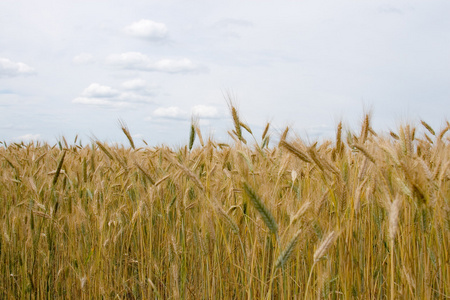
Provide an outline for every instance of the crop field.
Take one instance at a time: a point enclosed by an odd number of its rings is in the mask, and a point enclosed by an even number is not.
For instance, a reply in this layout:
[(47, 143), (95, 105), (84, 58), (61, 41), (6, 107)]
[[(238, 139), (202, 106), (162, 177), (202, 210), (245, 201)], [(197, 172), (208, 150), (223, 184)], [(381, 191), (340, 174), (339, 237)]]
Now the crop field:
[(423, 121), (416, 125), (404, 125), (391, 132), (376, 132), (372, 129), (369, 115), (365, 116), (358, 132), (344, 130), (342, 124), (337, 125), (335, 138), (318, 143), (305, 142), (287, 128), (282, 134), (272, 135), (269, 122), (262, 135), (254, 136), (250, 127), (243, 123), (235, 107), (230, 105), (232, 120), (229, 133), (234, 142), (225, 145), (203, 137), (196, 119), (186, 131), (189, 143), (176, 149), (163, 146), (137, 148), (125, 123), (122, 128), (130, 143), (126, 145), (112, 145), (96, 140), (87, 145), (69, 143), (63, 138), (55, 145), (36, 142), (0, 144), (0, 299), (317, 299), (450, 299), (450, 164), (449, 125), (436, 131)]

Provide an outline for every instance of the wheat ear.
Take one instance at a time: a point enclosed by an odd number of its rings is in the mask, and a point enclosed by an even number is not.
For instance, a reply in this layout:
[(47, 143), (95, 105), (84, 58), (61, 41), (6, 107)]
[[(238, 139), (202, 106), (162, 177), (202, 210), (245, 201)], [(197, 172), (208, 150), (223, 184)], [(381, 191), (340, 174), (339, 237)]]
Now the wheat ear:
[(342, 122), (339, 122), (337, 129), (336, 138), (336, 153), (340, 156), (342, 152)]
[(422, 120), (421, 119), (421, 124), (434, 136), (435, 136), (435, 132), (429, 124)]
[(395, 299), (395, 282), (394, 277), (395, 271), (394, 254), (395, 238), (398, 228), (398, 218), (400, 203), (400, 198), (397, 197), (391, 204), (389, 210), (389, 236), (391, 248), (390, 250), (391, 278), (391, 300)]
[(205, 191), (205, 187), (204, 186), (198, 177), (188, 168), (180, 163), (174, 158), (169, 154), (166, 154), (166, 158), (172, 163), (174, 164), (179, 168), (203, 191)]
[(195, 140), (196, 131), (195, 129), (196, 123), (196, 119), (193, 117), (192, 116), (191, 123), (190, 133), (189, 142), (189, 146), (188, 144), (189, 152), (192, 148)]
[(314, 262), (316, 262), (320, 260), (324, 255), (328, 249), (332, 244), (334, 240), (335, 236), (335, 231), (331, 231), (327, 236), (322, 242), (314, 254)]
[(262, 136), (262, 140), (264, 140), (268, 132), (270, 125), (270, 124), (268, 121), (263, 132)]
[(119, 121), (119, 125), (126, 136), (132, 148), (135, 149), (135, 145), (133, 139), (127, 126), (124, 121), (120, 120)]
[(398, 197), (391, 203), (389, 213), (389, 237), (391, 241), (395, 241), (395, 237), (398, 229), (398, 217), (400, 204), (400, 200)]
[(376, 163), (376, 161), (374, 157), (369, 153), (367, 149), (365, 149), (362, 145), (354, 143), (352, 146), (357, 149), (373, 163)]
[(314, 267), (316, 263), (320, 260), (334, 241), (335, 237), (335, 231), (331, 231), (327, 236), (322, 242), (318, 248), (315, 252), (313, 257), (314, 259), (308, 279), (307, 284), (305, 290), (305, 295), (304, 300), (308, 299), (307, 294), (309, 285)]
[(260, 214), (264, 222), (270, 231), (271, 232), (277, 236), (278, 226), (273, 216), (253, 189), (246, 183), (244, 183), (244, 190), (253, 205), (257, 210)]
[(295, 233), (293, 238), (291, 239), (286, 247), (281, 253), (278, 257), (275, 264), (275, 268), (277, 269), (284, 266), (287, 261), (290, 257), (300, 237), (301, 229)]
[(311, 163), (311, 161), (308, 157), (307, 154), (303, 153), (300, 149), (297, 148), (293, 145), (283, 140), (280, 141), (280, 146), (285, 148), (290, 152), (300, 159), (304, 161), (304, 162)]

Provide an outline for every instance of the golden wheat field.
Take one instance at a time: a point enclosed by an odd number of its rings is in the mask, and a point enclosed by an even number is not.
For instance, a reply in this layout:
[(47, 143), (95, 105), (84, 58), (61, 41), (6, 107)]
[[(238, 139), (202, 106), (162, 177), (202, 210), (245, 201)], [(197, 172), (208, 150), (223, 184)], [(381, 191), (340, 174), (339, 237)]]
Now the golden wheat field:
[[(450, 125), (436, 131), (423, 121), (416, 126), (405, 125), (392, 132), (376, 133), (371, 127), (370, 116), (366, 115), (358, 132), (345, 131), (339, 123), (334, 139), (318, 143), (306, 143), (287, 129), (279, 136), (270, 136), (269, 123), (261, 136), (253, 136), (251, 129), (241, 121), (237, 110), (231, 105), (233, 143), (223, 144), (203, 139), (197, 121), (191, 123), (189, 144), (175, 149), (163, 146), (137, 148), (125, 123), (122, 127), (130, 145), (111, 145), (95, 140), (90, 145), (70, 144), (64, 139), (54, 146), (39, 142), (3, 144), (0, 148), (0, 299), (11, 299), (343, 299), (450, 299), (450, 150), (448, 133)], [(269, 146), (269, 138), (277, 144)]]

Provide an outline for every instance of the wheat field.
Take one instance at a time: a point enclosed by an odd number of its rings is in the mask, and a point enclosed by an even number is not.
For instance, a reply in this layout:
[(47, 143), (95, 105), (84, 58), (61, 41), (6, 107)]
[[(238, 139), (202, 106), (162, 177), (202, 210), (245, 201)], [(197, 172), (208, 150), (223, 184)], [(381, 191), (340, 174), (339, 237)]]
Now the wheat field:
[(243, 123), (235, 106), (229, 105), (233, 123), (229, 133), (234, 142), (225, 144), (203, 139), (196, 119), (187, 130), (189, 144), (175, 149), (164, 146), (137, 148), (125, 123), (120, 124), (130, 145), (111, 145), (95, 140), (88, 145), (69, 143), (63, 138), (56, 146), (38, 142), (2, 144), (0, 148), (0, 299), (7, 299), (390, 299), (450, 299), (450, 166), (449, 125), (437, 132), (423, 121), (415, 126), (403, 125), (394, 132), (377, 133), (371, 128), (370, 115), (366, 115), (357, 133), (344, 130), (341, 123), (336, 127), (336, 138), (317, 143), (306, 143), (287, 128), (280, 136), (271, 136), (269, 122), (261, 136), (254, 136), (250, 127)]

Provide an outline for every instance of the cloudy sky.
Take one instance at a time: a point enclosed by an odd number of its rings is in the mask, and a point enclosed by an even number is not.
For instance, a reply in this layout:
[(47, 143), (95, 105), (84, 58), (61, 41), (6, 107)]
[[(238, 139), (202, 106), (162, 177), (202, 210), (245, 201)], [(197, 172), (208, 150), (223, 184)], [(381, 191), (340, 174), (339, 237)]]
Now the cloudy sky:
[(448, 116), (450, 95), (450, 1), (159, 1), (119, 0), (97, 1), (89, 0), (41, 1), (0, 0), (0, 140), (8, 142), (35, 139), (53, 143), (63, 136), (70, 142), (77, 134), (85, 144), (95, 137), (104, 141), (124, 143), (125, 138), (118, 125), (120, 120), (126, 123), (137, 141), (144, 139), (149, 144), (183, 145), (188, 141), (191, 115), (198, 115), (204, 137), (211, 135), (217, 140), (229, 141), (226, 131), (233, 128), (226, 102), (227, 95), (234, 99), (242, 117), (255, 132), (261, 132), (267, 121), (271, 122), (274, 139), (287, 124), (302, 138), (310, 140), (333, 135), (337, 124), (341, 119), (349, 129), (360, 125), (364, 112), (372, 111), (374, 128), (378, 130), (394, 129), (405, 122), (416, 123), (422, 119), (439, 130)]

